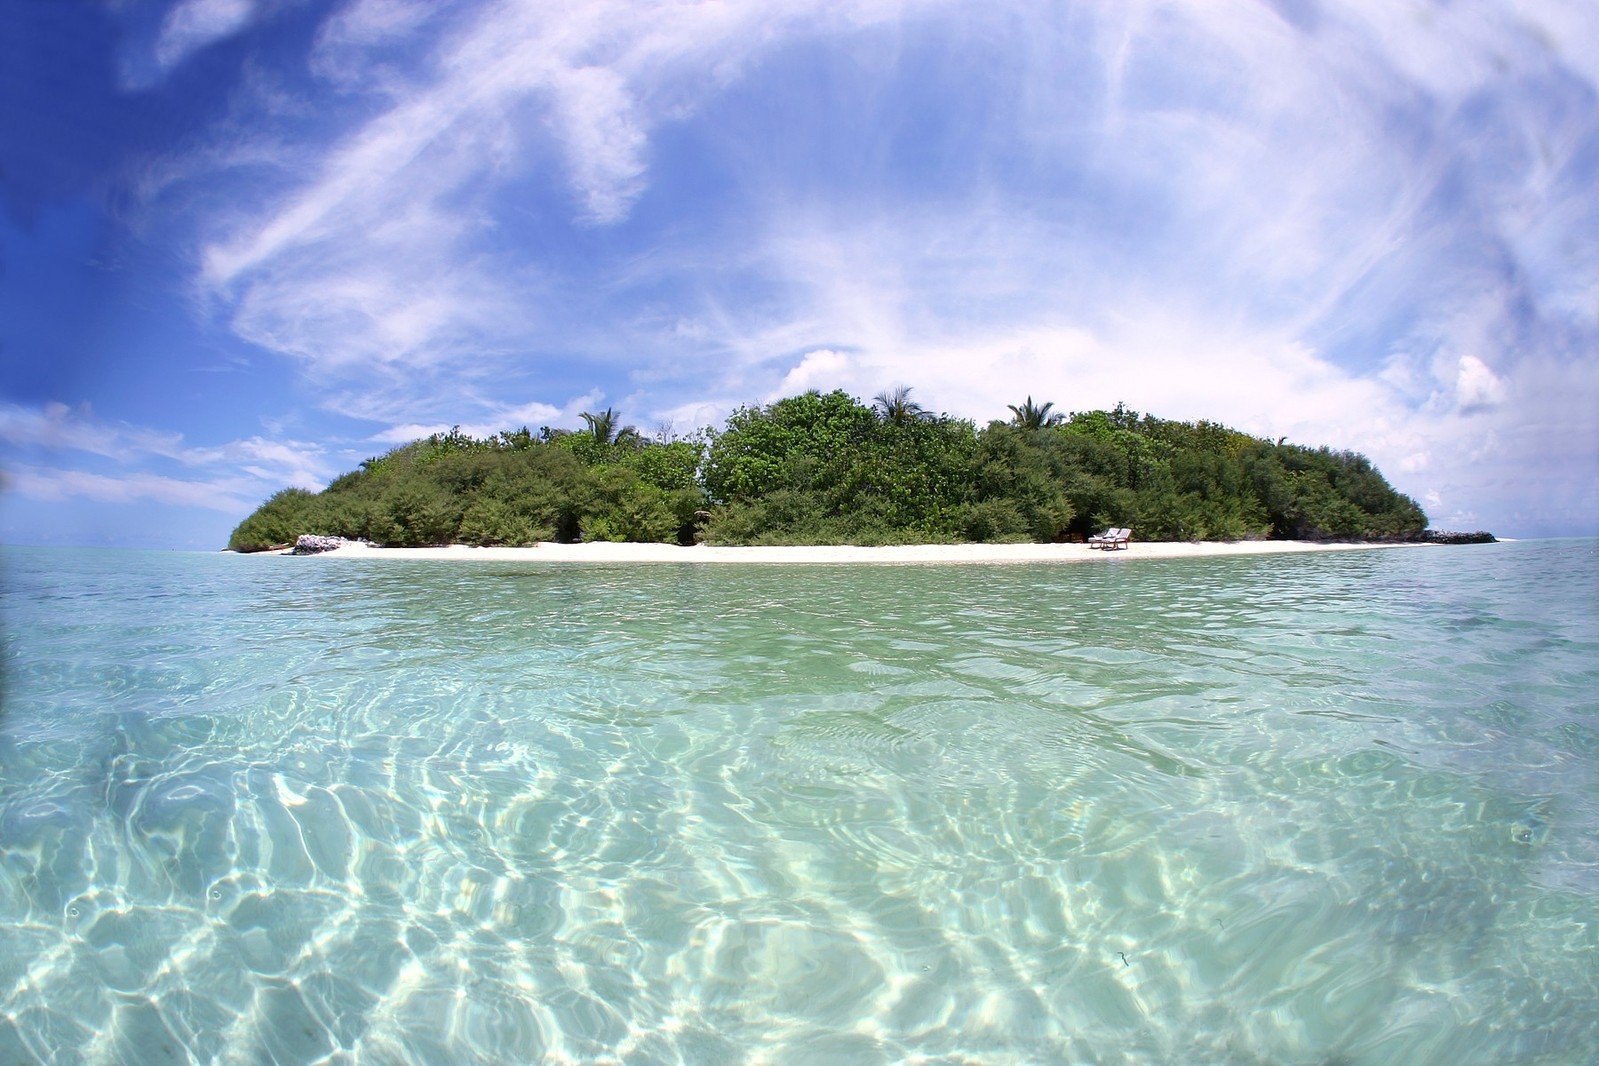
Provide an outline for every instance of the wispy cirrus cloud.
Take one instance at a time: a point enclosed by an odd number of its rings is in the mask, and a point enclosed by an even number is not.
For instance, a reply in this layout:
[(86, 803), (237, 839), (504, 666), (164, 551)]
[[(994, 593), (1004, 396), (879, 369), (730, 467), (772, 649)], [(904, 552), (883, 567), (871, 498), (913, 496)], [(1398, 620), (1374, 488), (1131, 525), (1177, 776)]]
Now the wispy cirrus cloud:
[(239, 33), (250, 25), (260, 12), (257, 0), (181, 0), (168, 11), (153, 52), (158, 65), (164, 69), (171, 69), (196, 51)]
[(107, 423), (96, 418), (84, 407), (74, 408), (62, 403), (48, 403), (39, 407), (0, 402), (0, 440), (14, 446), (28, 446), (57, 451), (78, 451), (115, 459), (137, 456), (158, 456), (175, 458), (183, 451), (181, 434), (160, 432), (124, 424)]
[(71, 468), (58, 468), (21, 465), (6, 469), (5, 489), (35, 501), (55, 503), (76, 499), (122, 505), (146, 502), (197, 508), (235, 515), (248, 511), (260, 502), (259, 483), (247, 478), (231, 477), (198, 480), (177, 478), (144, 472), (102, 474)]
[(122, 22), (120, 72), (122, 88), (142, 92), (156, 88), (194, 56), (215, 45), (240, 36), (277, 13), (279, 9), (304, 0), (176, 0), (162, 9), (157, 3), (105, 5), (110, 14)]
[[(202, 258), (201, 283), (223, 301), (240, 336), (300, 359), (315, 373), (333, 376), (375, 365), (422, 366), (500, 354), (539, 332), (569, 279), (545, 266), (538, 247), (508, 249), (494, 238), (506, 213), (519, 210), (501, 199), (509, 185), (563, 175), (570, 194), (562, 224), (603, 225), (622, 222), (645, 187), (650, 130), (690, 113), (699, 97), (731, 81), (752, 57), (782, 38), (883, 18), (902, 5), (856, 2), (829, 10), (793, 3), (768, 6), (607, 3), (557, 6), (533, 2), (499, 2), (473, 6), (436, 30), (439, 43), (402, 84), (386, 65), (380, 92), (391, 103), (381, 113), (335, 136), (331, 148), (304, 147), (301, 165), (313, 178), (286, 193), (266, 212), (212, 218)], [(345, 73), (385, 63), (383, 49), (424, 21), (414, 6), (367, 1), (347, 7), (322, 35), (319, 56), (337, 55)]]
[[(51, 403), (38, 407), (0, 402), (0, 443), (13, 462), (14, 490), (50, 499), (74, 494), (71, 485), (96, 487), (97, 499), (109, 500), (112, 481), (133, 486), (175, 485), (181, 483), (154, 471), (162, 464), (183, 468), (213, 468), (229, 474), (221, 483), (231, 487), (226, 494), (235, 507), (245, 485), (258, 495), (264, 486), (319, 488), (334, 474), (325, 445), (297, 440), (274, 440), (256, 436), (205, 446), (189, 445), (182, 435), (98, 418), (88, 407)], [(54, 488), (44, 488), (47, 468), (28, 463), (57, 462), (74, 452), (112, 461), (105, 469), (115, 471), (58, 480)], [(144, 466), (145, 472), (127, 473)]]

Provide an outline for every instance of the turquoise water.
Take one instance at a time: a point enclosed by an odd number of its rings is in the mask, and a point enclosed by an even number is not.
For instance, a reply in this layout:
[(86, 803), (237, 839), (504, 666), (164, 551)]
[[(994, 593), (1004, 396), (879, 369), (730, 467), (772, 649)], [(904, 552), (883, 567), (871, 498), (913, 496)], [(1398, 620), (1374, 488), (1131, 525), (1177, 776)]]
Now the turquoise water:
[(0, 715), (0, 1062), (952, 1062), (1589, 1063), (1599, 1042), (1599, 560), (1594, 540), (1315, 555), (1059, 566), (758, 567), (471, 564), (14, 549), (4, 551), (4, 700)]

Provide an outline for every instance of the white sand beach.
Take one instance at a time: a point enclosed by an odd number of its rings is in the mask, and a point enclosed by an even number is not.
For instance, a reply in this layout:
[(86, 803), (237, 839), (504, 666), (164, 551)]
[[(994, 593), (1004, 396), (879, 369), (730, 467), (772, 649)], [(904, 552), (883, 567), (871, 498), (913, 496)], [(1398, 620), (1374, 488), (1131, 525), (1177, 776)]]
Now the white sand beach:
[(595, 542), (575, 544), (545, 542), (533, 547), (474, 547), (462, 545), (419, 548), (379, 548), (356, 542), (308, 558), (347, 559), (450, 560), (477, 562), (598, 563), (788, 563), (821, 564), (1079, 563), (1363, 550), (1402, 547), (1433, 547), (1429, 545), (1328, 544), (1291, 541), (1189, 542), (1134, 542), (1124, 549), (1110, 550), (1091, 548), (1085, 544), (968, 544), (871, 547), (853, 546), (677, 546), (664, 544)]

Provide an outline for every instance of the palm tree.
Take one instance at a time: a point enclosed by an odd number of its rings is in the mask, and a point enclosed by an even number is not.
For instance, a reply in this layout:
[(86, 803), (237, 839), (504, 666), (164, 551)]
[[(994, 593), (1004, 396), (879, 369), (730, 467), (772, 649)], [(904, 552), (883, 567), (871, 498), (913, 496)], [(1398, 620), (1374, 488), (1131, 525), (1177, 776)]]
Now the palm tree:
[(901, 425), (924, 420), (929, 417), (929, 413), (918, 403), (910, 399), (912, 387), (901, 385), (881, 393), (875, 397), (873, 407), (885, 422), (896, 425)]
[(582, 412), (580, 416), (588, 426), (589, 432), (596, 442), (603, 445), (624, 443), (638, 437), (637, 428), (630, 426), (619, 426), (620, 416), (614, 409), (608, 407), (600, 413)]
[(1036, 406), (1029, 395), (1023, 405), (1006, 405), (1013, 413), (1012, 423), (1024, 429), (1040, 429), (1049, 428), (1059, 425), (1064, 421), (1064, 417), (1057, 413), (1052, 414), (1053, 402), (1047, 402)]

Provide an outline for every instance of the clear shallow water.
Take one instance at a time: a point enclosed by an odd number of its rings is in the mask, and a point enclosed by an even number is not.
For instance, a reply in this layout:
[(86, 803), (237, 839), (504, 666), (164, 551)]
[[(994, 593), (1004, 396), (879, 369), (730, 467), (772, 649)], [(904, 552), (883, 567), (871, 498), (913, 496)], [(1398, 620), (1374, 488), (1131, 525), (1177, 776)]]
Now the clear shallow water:
[(449, 564), (13, 549), (3, 552), (4, 686), (0, 715), (0, 1062), (781, 1061), (1590, 1062), (1599, 1038), (1599, 558), (1594, 540), (1269, 558), (1060, 566), (744, 567)]

